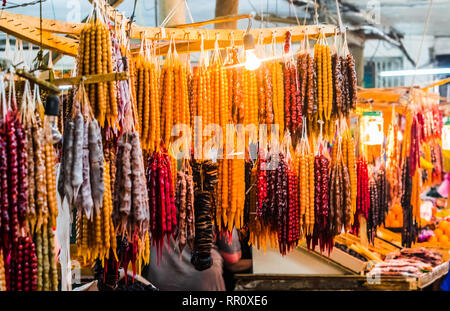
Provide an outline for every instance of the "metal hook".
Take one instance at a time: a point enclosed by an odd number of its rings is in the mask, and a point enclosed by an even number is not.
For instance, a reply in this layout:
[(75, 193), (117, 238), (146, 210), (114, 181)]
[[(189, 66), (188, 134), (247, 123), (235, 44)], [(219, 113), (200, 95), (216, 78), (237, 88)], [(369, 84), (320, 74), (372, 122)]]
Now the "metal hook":
[(248, 19), (248, 24), (247, 29), (245, 33), (246, 34), (248, 34), (249, 30), (250, 31), (252, 24), (252, 19), (250, 16)]

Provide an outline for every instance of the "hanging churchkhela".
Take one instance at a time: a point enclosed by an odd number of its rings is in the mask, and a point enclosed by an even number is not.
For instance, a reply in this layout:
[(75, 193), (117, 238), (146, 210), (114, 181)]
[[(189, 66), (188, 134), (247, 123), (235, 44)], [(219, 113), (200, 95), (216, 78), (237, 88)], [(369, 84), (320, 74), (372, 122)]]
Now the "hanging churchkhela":
[[(112, 70), (117, 73), (124, 72), (129, 72), (128, 79), (117, 81), (116, 82), (117, 109), (117, 127), (104, 126), (103, 130), (106, 140), (103, 145), (114, 142), (119, 134), (119, 129), (123, 128), (125, 120), (125, 111), (129, 102), (132, 102), (134, 107), (134, 113), (137, 114), (136, 99), (136, 85), (135, 66), (129, 48), (129, 39), (126, 37), (124, 29), (114, 36), (111, 36), (112, 62)], [(159, 80), (157, 75), (151, 82), (151, 87), (158, 86)], [(134, 122), (138, 130), (140, 128), (138, 122)], [(125, 22), (123, 19), (121, 29), (125, 27)]]
[(316, 78), (316, 67), (314, 59), (311, 55), (309, 40), (307, 36), (306, 39), (302, 41), (301, 47), (297, 55), (297, 71), (299, 76), (300, 92), (300, 98), (301, 104), (303, 108), (303, 115), (307, 117), (309, 127), (307, 128), (311, 129), (314, 118), (317, 113), (317, 107), (315, 85), (317, 83)]
[(411, 204), (412, 183), (412, 179), (410, 173), (410, 160), (408, 156), (404, 162), (402, 169), (402, 186), (403, 194), (402, 192), (401, 202), (403, 213), (402, 243), (402, 246), (406, 247), (410, 247), (416, 240), (418, 232), (417, 225), (416, 221), (413, 216), (413, 210)]
[(315, 222), (312, 237), (307, 239), (308, 244), (308, 248), (313, 249), (318, 245), (319, 245), (321, 252), (326, 251), (331, 252), (333, 245), (333, 241), (332, 236), (329, 230), (327, 230), (329, 215), (329, 176), (328, 172), (329, 168), (329, 159), (324, 154), (323, 140), (319, 139), (319, 146), (315, 157), (314, 164), (315, 186), (314, 196), (315, 216)]
[[(86, 26), (81, 30), (77, 71), (78, 76), (111, 73), (113, 72), (111, 36), (107, 26), (100, 13), (97, 8), (93, 13), (95, 18), (91, 15)], [(105, 127), (117, 128), (118, 116), (118, 109), (116, 91), (116, 81), (109, 81), (86, 85), (86, 90), (91, 108), (95, 117), (102, 128)]]
[[(161, 126), (162, 143), (165, 149), (169, 151), (170, 157), (169, 157), (171, 169), (172, 195), (174, 195), (177, 173), (177, 166), (176, 155), (181, 152), (185, 155), (190, 153), (188, 150), (172, 150), (171, 143), (176, 139), (175, 135), (172, 139), (172, 131), (175, 125), (185, 124), (189, 126), (190, 122), (189, 101), (188, 91), (187, 68), (180, 58), (175, 48), (175, 43), (171, 40), (168, 54), (162, 66), (161, 77)], [(186, 149), (186, 142), (182, 147)], [(189, 133), (182, 133), (186, 136)]]
[(326, 38), (322, 32), (321, 35), (314, 47), (314, 57), (317, 68), (317, 88), (318, 112), (316, 120), (325, 120), (325, 126), (324, 130), (325, 136), (328, 136), (332, 110), (333, 88), (332, 78), (331, 61), (330, 48), (327, 43)]
[(148, 264), (150, 255), (149, 244), (149, 234), (148, 230), (150, 222), (149, 199), (147, 192), (147, 185), (143, 159), (139, 135), (134, 126), (135, 122), (132, 103), (129, 103), (126, 108), (125, 113), (126, 122), (121, 135), (118, 140), (118, 148), (115, 165), (116, 169), (115, 181), (113, 199), (113, 211), (112, 216), (116, 230), (121, 237), (118, 252), (119, 262), (117, 267), (127, 267), (130, 261), (133, 267), (133, 273), (140, 273), (141, 264)]
[(287, 31), (284, 48), (284, 53), (288, 55), (285, 61), (284, 68), (284, 83), (285, 89), (284, 93), (285, 99), (285, 127), (291, 135), (295, 135), (301, 131), (303, 107), (301, 96), (301, 88), (297, 71), (297, 66), (294, 60), (293, 55), (289, 55), (289, 51), (291, 47), (291, 42), (290, 40), (291, 34)]
[(61, 198), (78, 211), (76, 219), (78, 252), (85, 262), (98, 258), (109, 258), (110, 240), (114, 231), (111, 220), (111, 213), (108, 203), (103, 201), (105, 192), (104, 167), (102, 140), (99, 124), (93, 115), (85, 92), (84, 85), (79, 85), (72, 109), (71, 118), (66, 121), (63, 144), (63, 154), (58, 184)]
[(141, 52), (136, 60), (136, 69), (135, 73), (136, 85), (136, 107), (138, 116), (139, 134), (141, 138), (142, 149), (149, 152), (159, 151), (160, 143), (160, 132), (161, 128), (160, 121), (161, 120), (160, 115), (161, 111), (160, 102), (160, 94), (159, 85), (160, 73), (158, 61), (154, 54), (154, 49), (147, 46), (144, 48), (146, 41), (142, 40)]
[(387, 182), (385, 170), (384, 163), (382, 163), (377, 167), (371, 167), (371, 175), (369, 183), (370, 197), (370, 207), (367, 220), (367, 235), (369, 242), (373, 244), (377, 229), (380, 226), (385, 223), (385, 216), (388, 211), (388, 205), (387, 194), (388, 196)]
[[(258, 173), (256, 185), (257, 189), (256, 198), (256, 213), (257, 221), (250, 226), (251, 234), (254, 238), (258, 237), (262, 241), (272, 241), (272, 236), (270, 232), (265, 232), (259, 228), (260, 225), (268, 227), (270, 231), (276, 232), (278, 245), (281, 254), (286, 255), (298, 242), (300, 235), (300, 207), (298, 203), (298, 184), (294, 161), (291, 157), (291, 151), (288, 149), (290, 145), (290, 139), (286, 138), (287, 143), (284, 147), (284, 152), (277, 153), (273, 152), (269, 152), (267, 160), (259, 159)], [(264, 244), (260, 246), (265, 248)]]
[(349, 51), (347, 43), (346, 34), (344, 34), (343, 53), (345, 55), (339, 56), (339, 60), (341, 69), (342, 76), (341, 111), (344, 116), (348, 116), (350, 111), (356, 108), (357, 98), (357, 80), (356, 67), (355, 62), (353, 57)]
[(195, 223), (195, 234), (193, 251), (191, 261), (197, 271), (202, 271), (209, 268), (213, 264), (213, 260), (211, 256), (211, 249), (213, 246), (214, 240), (214, 236), (211, 211), (214, 209), (216, 204), (215, 199), (217, 191), (217, 185), (218, 181), (217, 176), (217, 170), (218, 164), (211, 161), (200, 161), (196, 160), (192, 162), (192, 166), (194, 185), (194, 197)]
[(194, 246), (195, 228), (194, 192), (194, 183), (191, 169), (188, 163), (183, 164), (187, 167), (177, 172), (177, 184), (175, 193), (175, 204), (178, 212), (177, 221), (178, 226), (177, 230), (176, 239), (177, 240), (180, 253), (182, 252), (187, 243), (192, 250)]
[[(243, 226), (243, 215), (245, 199), (245, 183), (241, 181), (245, 180), (245, 153), (239, 149), (246, 141), (240, 141), (239, 134), (228, 135), (226, 127), (225, 130), (226, 136), (224, 154), (228, 162), (228, 196), (222, 197), (222, 205), (224, 200), (228, 200), (228, 209), (223, 226), (230, 234), (234, 228), (239, 229)], [(242, 68), (236, 67), (239, 63), (236, 49), (232, 49), (230, 59), (230, 68), (226, 70), (228, 81), (229, 89), (228, 93), (229, 97), (228, 106), (228, 120), (235, 126), (242, 123), (244, 119), (244, 111), (241, 88), (242, 82)], [(273, 123), (273, 114), (271, 108), (271, 102), (267, 99), (271, 98), (270, 89), (270, 82), (267, 82), (269, 71), (264, 67), (264, 75), (267, 79), (265, 80), (264, 87), (265, 91), (262, 100), (266, 108), (264, 115), (268, 118), (266, 122)], [(221, 174), (227, 174), (224, 169)], [(231, 146), (231, 151), (228, 147)]]
[(0, 292), (5, 291), (7, 290), (6, 277), (5, 270), (5, 266), (3, 252), (1, 248), (0, 251)]
[(346, 150), (343, 150), (342, 135), (341, 126), (338, 127), (337, 139), (333, 145), (331, 161), (330, 183), (329, 200), (329, 216), (328, 227), (329, 233), (333, 236), (340, 234), (343, 230), (346, 232), (350, 229), (352, 221), (352, 215), (351, 217), (352, 207), (351, 185), (349, 171), (347, 164), (347, 158)]
[(167, 152), (163, 148), (161, 152), (157, 152), (148, 158), (146, 173), (148, 197), (148, 202), (150, 225), (149, 229), (151, 233), (152, 243), (157, 249), (157, 253), (158, 263), (162, 256), (162, 250), (165, 236), (168, 240), (176, 234), (177, 225), (176, 208), (174, 194), (174, 190), (172, 187), (172, 170)]
[(367, 163), (363, 156), (360, 156), (357, 163), (357, 187), (356, 210), (352, 231), (358, 235), (360, 222), (359, 221), (359, 216), (363, 217), (367, 219), (369, 211), (370, 205), (369, 179)]
[(313, 233), (313, 229), (315, 220), (314, 201), (314, 183), (315, 179), (314, 174), (314, 154), (310, 149), (307, 134), (307, 128), (306, 119), (304, 116), (303, 125), (303, 131), (301, 140), (297, 147), (296, 155), (298, 159), (298, 175), (299, 183), (298, 182), (299, 191), (298, 189), (300, 209), (300, 215), (301, 237), (311, 237)]
[[(2, 263), (0, 270), (3, 270), (0, 282), (6, 291), (26, 291), (37, 290), (37, 264), (35, 246), (28, 233), (28, 226), (26, 217), (28, 204), (27, 163), (27, 139), (25, 131), (20, 121), (20, 117), (14, 97), (6, 103), (4, 77), (2, 75), (0, 89), (2, 97), (2, 124), (0, 136), (0, 150), (1, 154), (0, 173), (2, 178), (1, 189), (1, 208), (0, 227), (1, 239), (0, 248), (2, 252)], [(14, 81), (10, 79), (10, 92), (14, 85)]]
[[(277, 60), (273, 60), (266, 63), (269, 67), (271, 76), (272, 84), (272, 93), (273, 115), (273, 123), (279, 127), (280, 139), (284, 137), (284, 98), (284, 87), (283, 68), (283, 63)], [(276, 58), (275, 42), (273, 38), (272, 45), (272, 53), (271, 57)], [(249, 114), (252, 109), (246, 107)], [(244, 97), (246, 96), (244, 90)]]
[(342, 132), (342, 145), (344, 165), (347, 167), (349, 176), (349, 182), (351, 189), (351, 194), (350, 192), (351, 200), (350, 225), (353, 225), (355, 220), (354, 219), (356, 213), (357, 191), (357, 185), (358, 181), (357, 176), (357, 168), (355, 158), (355, 149), (354, 140), (347, 126), (347, 124), (345, 121), (341, 123), (345, 126)]
[(287, 185), (287, 189), (288, 193), (287, 200), (287, 211), (283, 217), (281, 224), (281, 228), (278, 239), (279, 243), (280, 253), (283, 255), (287, 254), (290, 251), (297, 245), (299, 239), (300, 233), (300, 212), (298, 200), (298, 184), (295, 167), (292, 162), (294, 162), (290, 158), (290, 154), (291, 153), (287, 152), (288, 161), (287, 172), (287, 178), (288, 176)]
[[(10, 73), (8, 84), (8, 101), (5, 92), (5, 78), (3, 74), (0, 81), (1, 109), (0, 152), (1, 156), (0, 167), (0, 174), (2, 178), (0, 185), (0, 244), (0, 286), (2, 290), (17, 291), (52, 290), (57, 289), (58, 283), (56, 265), (56, 258), (53, 251), (53, 229), (57, 213), (56, 205), (55, 190), (53, 142), (48, 122), (39, 99), (39, 89), (35, 89), (34, 101), (32, 99), (29, 82), (25, 81), (20, 104), (16, 104), (14, 74)], [(46, 257), (39, 256), (42, 247), (38, 243), (42, 232), (44, 232)], [(34, 178), (36, 169), (38, 171), (39, 191), (35, 191), (35, 182)], [(34, 143), (39, 144), (35, 154), (32, 147)], [(38, 158), (39, 169), (33, 162)], [(39, 106), (34, 105), (37, 98)], [(37, 199), (38, 203), (34, 204)]]
[(37, 101), (37, 108), (30, 102), (23, 101), (23, 107), (31, 107), (31, 109), (36, 109), (40, 112), (32, 116), (30, 111), (24, 110), (24, 124), (28, 124), (27, 131), (31, 136), (28, 136), (27, 152), (28, 156), (28, 171), (30, 174), (28, 181), (28, 185), (36, 185), (29, 188), (28, 197), (28, 203), (38, 215), (35, 227), (30, 227), (31, 231), (35, 233), (34, 238), (36, 246), (29, 245), (29, 254), (31, 254), (30, 248), (35, 248), (37, 257), (37, 269), (36, 286), (37, 290), (54, 291), (58, 289), (58, 278), (56, 262), (57, 259), (54, 251), (54, 247), (56, 219), (58, 213), (56, 197), (56, 182), (55, 169), (56, 157), (53, 146), (54, 142), (50, 123), (48, 117), (43, 115), (43, 105), (39, 98), (39, 89), (35, 86), (34, 94), (33, 98)]
[[(250, 237), (249, 238), (249, 243), (259, 249), (263, 248), (266, 252), (268, 244), (272, 248), (277, 248), (278, 246), (277, 232), (271, 228), (270, 224), (264, 222), (261, 218), (257, 216), (257, 205), (258, 207), (257, 198), (258, 194), (262, 194), (257, 190), (263, 190), (260, 188), (258, 188), (258, 184), (264, 187), (260, 181), (258, 183), (258, 171), (259, 173), (257, 164), (247, 164), (251, 166), (251, 178), (250, 182), (251, 184), (249, 190), (246, 190), (251, 192), (247, 193), (246, 200), (248, 197), (249, 221), (248, 225)], [(259, 175), (262, 177), (264, 175)], [(265, 180), (261, 182), (264, 182), (265, 184)]]
[(344, 40), (342, 48), (338, 50), (335, 37), (334, 50), (331, 57), (331, 67), (333, 79), (333, 105), (332, 112), (336, 117), (341, 116), (348, 117), (351, 110), (356, 109), (357, 95), (356, 96), (357, 88), (357, 80), (355, 62), (353, 57), (348, 50), (346, 35), (344, 35)]
[(390, 188), (390, 198), (391, 206), (395, 204), (400, 201), (401, 197), (402, 186), (401, 169), (401, 140), (399, 140), (399, 131), (398, 118), (394, 107), (392, 110), (391, 123), (389, 126), (388, 130), (386, 146), (386, 177), (388, 181)]

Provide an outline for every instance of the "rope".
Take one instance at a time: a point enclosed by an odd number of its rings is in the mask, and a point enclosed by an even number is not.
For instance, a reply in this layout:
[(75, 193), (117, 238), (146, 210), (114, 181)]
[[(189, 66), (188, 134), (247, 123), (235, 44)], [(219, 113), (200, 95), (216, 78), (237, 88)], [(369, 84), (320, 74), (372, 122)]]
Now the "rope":
[(308, 9), (310, 1), (309, 3), (309, 1), (306, 3), (304, 15), (303, 26), (306, 25), (306, 21), (308, 13)]
[(31, 2), (22, 4), (12, 5), (7, 7), (3, 7), (2, 10), (11, 9), (22, 7), (25, 7), (35, 5), (41, 2), (45, 2), (47, 0), (38, 0)]
[(263, 28), (264, 18), (263, 4), (263, 0), (260, 0), (260, 11), (261, 21), (260, 28)]
[(428, 27), (431, 14), (431, 10), (433, 2), (433, 0), (430, 0), (429, 6), (428, 7), (426, 19), (420, 45), (419, 46), (418, 56), (417, 57), (415, 66), (415, 70), (412, 81), (411, 88), (414, 86), (416, 75), (416, 70), (417, 72), (419, 62), (421, 57), (423, 45), (425, 37)]
[(194, 19), (193, 19), (190, 8), (187, 2), (187, 0), (185, 0), (185, 4), (188, 14), (189, 17), (191, 21), (191, 23), (194, 23)]
[(136, 9), (137, 4), (137, 0), (135, 0), (134, 3), (134, 5), (132, 13), (130, 20), (130, 23), (133, 23)]
[(318, 1), (314, 0), (314, 11), (315, 11), (314, 15), (314, 19), (317, 26), (319, 25), (318, 13), (317, 6), (318, 8), (317, 2)]
[(42, 37), (43, 26), (42, 7), (42, 0), (39, 1), (40, 9), (40, 47), (39, 58), (39, 62), (42, 62), (43, 44), (43, 35)]
[(173, 16), (175, 14), (176, 10), (180, 4), (183, 0), (179, 0), (179, 1), (171, 10), (163, 21), (160, 25), (159, 27), (165, 27), (166, 25)]
[(289, 1), (290, 5), (291, 6), (292, 6), (294, 10), (294, 14), (298, 25), (300, 25), (299, 20), (297, 14), (296, 8), (293, 3), (293, 0), (291, 0)]
[(180, 0), (172, 9), (163, 21), (159, 27), (162, 28), (164, 28), (167, 24), (173, 17), (175, 14), (181, 3), (185, 3), (184, 4), (188, 12), (189, 17), (192, 23), (194, 23), (194, 21), (189, 7), (186, 0)]
[(338, 0), (335, 0), (336, 4), (336, 7), (338, 19), (339, 26), (341, 34), (345, 31), (342, 21)]

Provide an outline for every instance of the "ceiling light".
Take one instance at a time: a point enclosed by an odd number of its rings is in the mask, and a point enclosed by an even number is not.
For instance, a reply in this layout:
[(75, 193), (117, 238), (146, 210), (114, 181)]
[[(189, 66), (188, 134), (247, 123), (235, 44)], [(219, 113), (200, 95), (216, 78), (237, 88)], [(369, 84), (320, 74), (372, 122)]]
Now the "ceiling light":
[(243, 40), (244, 38), (245, 60), (245, 68), (248, 70), (255, 70), (259, 68), (261, 64), (261, 60), (257, 57), (256, 52), (255, 44), (253, 36), (250, 34), (245, 34)]
[(450, 74), (450, 68), (433, 68), (429, 69), (407, 70), (387, 71), (382, 71), (379, 75), (382, 77), (404, 76), (421, 75), (429, 75), (446, 74)]

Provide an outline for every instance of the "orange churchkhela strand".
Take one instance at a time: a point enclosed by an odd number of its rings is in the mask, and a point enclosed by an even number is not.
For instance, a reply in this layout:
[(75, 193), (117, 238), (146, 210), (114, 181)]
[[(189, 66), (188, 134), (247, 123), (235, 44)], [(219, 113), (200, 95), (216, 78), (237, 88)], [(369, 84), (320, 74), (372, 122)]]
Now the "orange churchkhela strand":
[[(110, 32), (104, 22), (92, 19), (82, 30), (80, 38), (80, 50), (78, 62), (79, 65), (77, 69), (79, 75), (89, 75), (111, 73), (113, 72), (112, 61), (112, 48)], [(90, 104), (95, 116), (101, 127), (109, 126), (113, 128), (117, 127), (118, 112), (116, 90), (116, 82), (113, 81), (91, 84), (86, 87)]]

